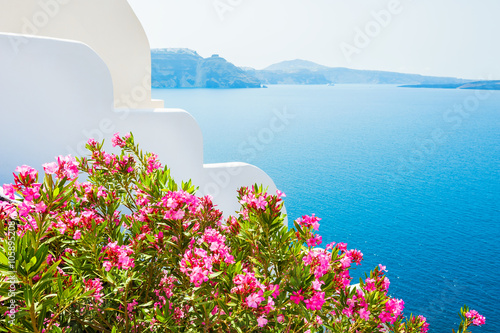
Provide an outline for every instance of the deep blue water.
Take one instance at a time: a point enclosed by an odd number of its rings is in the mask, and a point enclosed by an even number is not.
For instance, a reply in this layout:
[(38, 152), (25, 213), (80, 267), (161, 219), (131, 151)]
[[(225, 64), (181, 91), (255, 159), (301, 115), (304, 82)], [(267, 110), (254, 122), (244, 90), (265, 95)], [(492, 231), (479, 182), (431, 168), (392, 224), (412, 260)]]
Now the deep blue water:
[(259, 166), (273, 178), (277, 186), (287, 194), (286, 205), (290, 220), (314, 212), (323, 219), (320, 230), (324, 243), (344, 241), (363, 252), (365, 259), (357, 274), (370, 270), (380, 263), (386, 265), (391, 282), (390, 293), (395, 297), (405, 299), (405, 313), (422, 314), (428, 318), (432, 332), (449, 332), (458, 325), (458, 309), (465, 304), (485, 315), (487, 324), (474, 332), (497, 332), (500, 325), (500, 108), (500, 93), (466, 90), (416, 89), (366, 85), (338, 85), (334, 87), (320, 86), (271, 86), (267, 89), (219, 90), (200, 89), (186, 90), (153, 90), (154, 97), (165, 100), (166, 106), (184, 108), (196, 118), (204, 135), (205, 163), (241, 161)]

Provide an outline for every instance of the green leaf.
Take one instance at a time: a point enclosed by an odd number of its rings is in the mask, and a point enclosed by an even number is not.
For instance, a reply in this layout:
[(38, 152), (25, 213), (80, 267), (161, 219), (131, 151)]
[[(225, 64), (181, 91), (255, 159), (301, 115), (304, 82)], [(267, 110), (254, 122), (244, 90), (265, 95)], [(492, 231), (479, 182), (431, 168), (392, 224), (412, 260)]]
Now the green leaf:
[(32, 286), (26, 285), (24, 288), (24, 299), (26, 303), (26, 307), (29, 308), (30, 308), (32, 303), (33, 303), (33, 291), (31, 287)]
[[(9, 262), (7, 257), (2, 250), (1, 252), (0, 250), (0, 264), (7, 267), (9, 266)], [(0, 223), (0, 225), (2, 224), (4, 223)]]
[(212, 279), (222, 274), (224, 272), (222, 271), (218, 271), (220, 272), (216, 272), (209, 275), (209, 279)]

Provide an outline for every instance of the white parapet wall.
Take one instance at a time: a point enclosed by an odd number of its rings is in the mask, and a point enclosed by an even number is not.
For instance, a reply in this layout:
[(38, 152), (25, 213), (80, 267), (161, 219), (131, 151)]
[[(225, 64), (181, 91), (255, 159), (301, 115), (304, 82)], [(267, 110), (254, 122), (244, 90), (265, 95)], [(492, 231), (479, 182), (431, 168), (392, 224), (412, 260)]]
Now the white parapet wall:
[[(151, 100), (151, 62), (149, 41), (139, 20), (126, 0), (0, 0), (0, 32), (7, 32), (25, 35), (42, 36), (80, 41), (91, 47), (106, 63), (111, 73), (114, 89), (114, 102), (116, 108), (150, 108), (163, 107), (163, 101)], [(28, 40), (20, 36), (10, 39), (11, 48), (22, 51)]]
[(136, 140), (144, 150), (157, 153), (161, 161), (171, 167), (172, 175), (178, 182), (191, 179), (200, 188), (199, 195), (210, 194), (226, 216), (235, 212), (239, 206), (236, 197), (236, 190), (242, 186), (249, 186), (255, 183), (267, 185), (272, 192), (277, 189), (270, 177), (257, 167), (243, 163), (203, 164), (203, 141), (201, 131), (195, 119), (186, 111), (178, 109), (114, 109), (113, 104), (113, 82), (106, 64), (90, 47), (80, 42), (41, 37), (23, 36), (29, 40), (21, 52), (14, 51), (10, 46), (10, 39), (16, 35), (0, 33), (0, 106), (2, 124), (0, 135), (0, 182), (11, 182), (12, 172), (16, 166), (26, 164), (41, 169), (42, 164), (53, 160), (55, 156), (69, 154), (81, 156), (85, 154), (85, 142), (91, 137), (98, 140), (107, 139), (107, 148), (111, 150), (110, 139), (115, 132), (127, 133), (133, 132)]
[[(0, 184), (12, 182), (12, 173), (16, 166), (26, 164), (41, 170), (42, 164), (53, 160), (55, 156), (70, 154), (80, 156), (85, 154), (85, 144), (88, 139), (106, 140), (109, 150), (112, 134), (133, 132), (136, 140), (145, 151), (155, 152), (170, 169), (177, 182), (191, 180), (198, 186), (200, 195), (212, 195), (215, 203), (227, 216), (239, 209), (236, 192), (239, 187), (262, 184), (274, 192), (276, 187), (271, 178), (257, 167), (243, 163), (203, 164), (203, 140), (200, 128), (194, 118), (184, 110), (159, 108), (163, 101), (151, 101), (149, 43), (139, 22), (125, 0), (0, 0)], [(29, 31), (31, 23), (38, 29)]]

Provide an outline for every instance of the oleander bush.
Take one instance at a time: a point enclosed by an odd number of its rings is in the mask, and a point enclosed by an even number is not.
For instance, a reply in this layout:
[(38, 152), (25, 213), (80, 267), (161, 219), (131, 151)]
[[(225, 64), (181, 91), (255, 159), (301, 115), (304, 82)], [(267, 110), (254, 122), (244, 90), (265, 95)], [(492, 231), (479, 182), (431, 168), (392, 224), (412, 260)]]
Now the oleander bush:
[[(79, 159), (59, 156), (55, 162), (43, 165), (45, 176), (40, 184), (38, 171), (28, 166), (17, 167), (13, 183), (2, 186), (9, 200), (0, 202), (0, 304), (1, 312), (0, 331), (9, 332), (396, 332), (428, 332), (428, 324), (423, 316), (403, 316), (404, 302), (388, 295), (389, 282), (384, 265), (379, 265), (355, 286), (349, 273), (352, 267), (361, 263), (363, 254), (355, 249), (348, 249), (346, 243), (332, 243), (318, 249), (323, 240), (318, 233), (320, 219), (312, 214), (293, 221), (294, 230), (284, 226), (283, 193), (269, 194), (259, 185), (239, 189), (237, 195), (242, 209), (234, 216), (224, 218), (209, 196), (199, 197), (191, 182), (177, 184), (155, 154), (142, 152), (131, 134), (121, 137), (117, 133), (111, 143), (120, 149), (119, 155), (105, 152), (102, 144), (90, 139), (87, 146), (91, 156)], [(475, 311), (464, 307), (461, 311), (462, 322), (458, 332), (465, 333), (470, 325), (484, 325), (484, 318)], [(78, 182), (78, 174), (86, 176), (86, 182)]]

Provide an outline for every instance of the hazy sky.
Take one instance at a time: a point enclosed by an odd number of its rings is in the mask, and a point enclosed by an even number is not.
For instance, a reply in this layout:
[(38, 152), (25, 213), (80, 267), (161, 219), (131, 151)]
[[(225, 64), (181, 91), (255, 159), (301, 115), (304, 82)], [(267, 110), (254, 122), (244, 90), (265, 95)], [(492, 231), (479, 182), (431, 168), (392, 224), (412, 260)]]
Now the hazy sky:
[(383, 70), (441, 76), (449, 76), (476, 79), (500, 79), (500, 0), (287, 0), (128, 0), (144, 26), (152, 48), (183, 47), (195, 50), (206, 58), (216, 53), (239, 66), (247, 66), (260, 69), (283, 60), (304, 59), (328, 66)]

